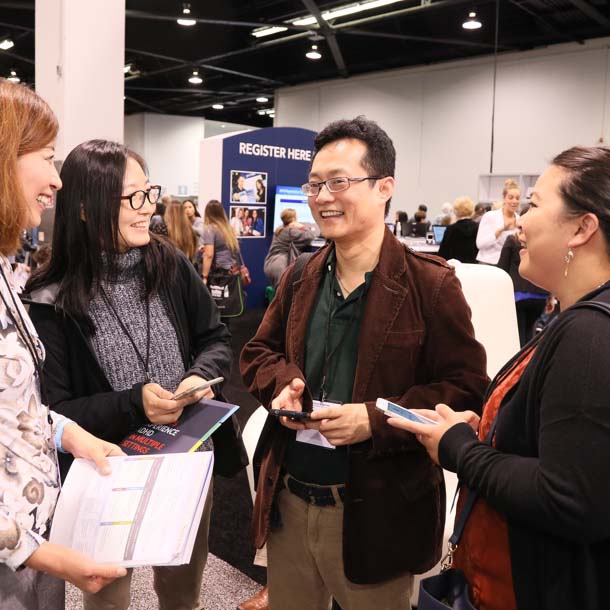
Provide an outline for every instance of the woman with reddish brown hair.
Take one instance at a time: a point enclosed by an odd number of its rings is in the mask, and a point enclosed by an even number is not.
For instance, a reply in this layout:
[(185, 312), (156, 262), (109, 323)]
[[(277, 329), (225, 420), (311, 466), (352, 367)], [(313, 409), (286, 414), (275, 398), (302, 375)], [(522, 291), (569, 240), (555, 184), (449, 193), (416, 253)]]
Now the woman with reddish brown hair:
[(190, 261), (194, 263), (197, 252), (198, 242), (197, 235), (190, 221), (187, 216), (186, 209), (179, 201), (173, 201), (167, 208), (164, 217), (165, 222), (167, 226), (169, 239), (173, 242), (176, 247), (183, 252)]

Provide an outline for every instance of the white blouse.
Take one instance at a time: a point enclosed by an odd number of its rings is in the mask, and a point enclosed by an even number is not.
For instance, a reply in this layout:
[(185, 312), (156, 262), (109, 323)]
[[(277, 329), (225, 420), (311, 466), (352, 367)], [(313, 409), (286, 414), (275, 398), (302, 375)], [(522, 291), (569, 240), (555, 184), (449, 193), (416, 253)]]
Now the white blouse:
[[(476, 244), (479, 251), (477, 256), (477, 260), (484, 263), (496, 265), (498, 262), (502, 248), (508, 236), (517, 232), (517, 228), (502, 232), (497, 239), (495, 235), (496, 231), (504, 226), (503, 211), (501, 207), (500, 209), (487, 212), (482, 217), (480, 221), (477, 235)], [(520, 215), (516, 215), (517, 220)]]

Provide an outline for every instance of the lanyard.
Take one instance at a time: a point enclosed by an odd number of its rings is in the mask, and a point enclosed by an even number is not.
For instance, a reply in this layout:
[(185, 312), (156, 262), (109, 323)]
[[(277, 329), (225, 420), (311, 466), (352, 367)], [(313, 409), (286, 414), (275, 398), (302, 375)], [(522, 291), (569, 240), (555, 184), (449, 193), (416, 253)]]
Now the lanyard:
[[(333, 315), (335, 312), (335, 308), (334, 304), (335, 300), (334, 293), (333, 278), (331, 278), (329, 284), (330, 289), (329, 294), (329, 306), (326, 324), (326, 328), (324, 344), (324, 355), (322, 373), (322, 378), (320, 386), (319, 399), (322, 402), (326, 402), (327, 395), (326, 380), (330, 372), (330, 364), (331, 360), (345, 340), (355, 321), (357, 316), (360, 312), (362, 302), (366, 289), (366, 285), (362, 290), (353, 308), (348, 324), (336, 345), (329, 352), (330, 328)], [(327, 269), (330, 274), (333, 270), (333, 266), (329, 262)], [(335, 364), (335, 370), (337, 365)]]
[[(4, 272), (2, 264), (0, 262), (0, 272), (11, 298), (14, 310), (10, 305), (1, 289), (0, 292), (0, 297), (21, 339), (29, 353), (32, 359), (39, 382), (41, 398), (44, 396), (43, 387), (42, 360), (36, 348), (36, 341), (29, 331), (20, 309), (16, 300), (12, 289)], [(49, 423), (53, 423), (50, 414), (47, 409), (47, 418)]]
[(149, 383), (154, 382), (154, 378), (149, 366), (150, 356), (150, 301), (148, 295), (146, 297), (146, 328), (147, 332), (146, 353), (146, 358), (143, 357), (135, 342), (135, 341), (120, 317), (109, 297), (101, 284), (100, 285), (100, 290), (103, 300), (112, 312), (116, 319), (124, 334), (132, 344), (133, 348), (144, 369), (145, 375), (145, 383)]

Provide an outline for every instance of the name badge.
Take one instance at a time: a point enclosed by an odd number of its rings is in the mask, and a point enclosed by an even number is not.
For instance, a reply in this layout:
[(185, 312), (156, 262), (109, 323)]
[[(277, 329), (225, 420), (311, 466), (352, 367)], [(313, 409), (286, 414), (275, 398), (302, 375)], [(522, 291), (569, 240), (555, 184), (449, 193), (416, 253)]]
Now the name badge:
[[(319, 446), (328, 449), (336, 450), (336, 447), (329, 442), (324, 435), (323, 435), (317, 430), (306, 429), (297, 431), (296, 440), (303, 443)], [(343, 403), (332, 401), (325, 401), (313, 400), (312, 405), (312, 410), (314, 411), (326, 408), (339, 406)]]

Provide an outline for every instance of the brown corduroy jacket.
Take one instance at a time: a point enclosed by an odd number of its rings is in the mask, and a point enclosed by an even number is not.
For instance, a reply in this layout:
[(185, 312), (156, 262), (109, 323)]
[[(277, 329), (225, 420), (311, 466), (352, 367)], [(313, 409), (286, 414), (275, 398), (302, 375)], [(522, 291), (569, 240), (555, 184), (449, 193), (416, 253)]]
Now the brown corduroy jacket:
[[(344, 514), (343, 551), (346, 577), (354, 583), (378, 583), (407, 572), (421, 573), (431, 568), (440, 558), (445, 515), (445, 493), (442, 473), (412, 434), (388, 426), (385, 416), (374, 407), (379, 396), (412, 408), (432, 408), (441, 401), (455, 409), (480, 411), (483, 394), (488, 382), (484, 349), (474, 338), (469, 309), (453, 269), (440, 259), (412, 252), (386, 230), (378, 264), (373, 273), (360, 326), (358, 360), (351, 401), (367, 403), (373, 438), (349, 447), (347, 491)], [(291, 274), (288, 270), (255, 336), (245, 346), (240, 357), (241, 373), (251, 392), (268, 408), (273, 398), (294, 378), (304, 379), (304, 350), (309, 316), (314, 306), (329, 245), (314, 255), (305, 265), (300, 279), (291, 286)], [(276, 495), (286, 447), (295, 434), (270, 416), (261, 434), (254, 460), (257, 489), (253, 518), (253, 531), (258, 548), (267, 540), (273, 503)]]

